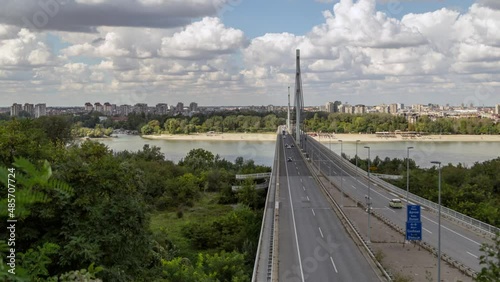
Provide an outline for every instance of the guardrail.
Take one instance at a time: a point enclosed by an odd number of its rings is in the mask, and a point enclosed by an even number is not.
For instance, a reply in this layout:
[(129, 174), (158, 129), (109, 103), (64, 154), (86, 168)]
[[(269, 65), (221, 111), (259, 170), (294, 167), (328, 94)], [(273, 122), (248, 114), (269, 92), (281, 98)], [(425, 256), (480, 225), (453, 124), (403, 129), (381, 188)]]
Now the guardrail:
[[(259, 262), (262, 258), (261, 254), (263, 241), (269, 239), (269, 251), (267, 254), (267, 264), (262, 265), (267, 267), (266, 272), (267, 281), (272, 280), (274, 269), (274, 254), (273, 254), (275, 246), (274, 245), (274, 241), (278, 238), (274, 238), (275, 218), (275, 207), (270, 208), (270, 214), (268, 214), (268, 205), (270, 201), (275, 202), (276, 200), (276, 195), (273, 194), (275, 189), (272, 189), (273, 185), (277, 186), (276, 185), (276, 181), (277, 177), (274, 176), (276, 172), (279, 154), (279, 139), (276, 140), (275, 157), (271, 173), (270, 176), (270, 180), (267, 184), (269, 185), (266, 198), (266, 205), (264, 209), (262, 220), (261, 227), (254, 265), (252, 276), (252, 282), (260, 282), (258, 275), (259, 267)], [(269, 238), (264, 238), (264, 229), (267, 224), (271, 225), (270, 229)], [(270, 222), (267, 221), (268, 217)]]
[(371, 173), (372, 176), (374, 176), (378, 177), (382, 179), (393, 179), (398, 180), (396, 179), (401, 179), (404, 177), (401, 175), (393, 175), (383, 174), (375, 173)]
[(236, 174), (235, 178), (239, 180), (243, 179), (252, 178), (256, 179), (263, 178), (269, 178), (271, 175), (271, 173), (256, 173), (254, 174)]
[[(496, 227), (473, 218), (441, 205), (441, 214), (449, 219), (453, 220), (467, 227), (469, 227), (491, 238), (495, 236), (495, 233), (500, 232), (500, 228)], [(384, 181), (377, 177), (371, 177), (371, 180), (381, 187), (401, 196), (402, 198), (406, 199), (406, 191), (398, 187)], [(431, 201), (409, 192), (409, 201), (412, 201), (431, 209), (435, 212), (438, 212), (439, 205)], [(367, 176), (366, 171), (360, 169), (366, 173), (360, 172), (356, 166), (347, 160), (341, 157), (332, 151), (329, 151), (335, 159), (343, 163), (344, 170), (347, 167), (350, 171), (361, 175)], [(308, 142), (315, 142), (317, 146), (322, 144), (312, 138), (307, 138)], [(371, 176), (373, 176), (372, 172)]]

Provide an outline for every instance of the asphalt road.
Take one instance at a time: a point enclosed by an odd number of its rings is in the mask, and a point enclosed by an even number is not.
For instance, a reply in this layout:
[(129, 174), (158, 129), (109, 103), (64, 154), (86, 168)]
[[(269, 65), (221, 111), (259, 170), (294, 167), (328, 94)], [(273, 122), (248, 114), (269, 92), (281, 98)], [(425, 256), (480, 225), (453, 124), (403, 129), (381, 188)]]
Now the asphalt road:
[[(342, 188), (350, 197), (364, 203), (368, 194), (368, 188), (369, 182), (365, 176), (366, 172), (359, 171), (364, 175), (360, 176), (350, 167), (345, 166), (340, 167), (340, 151), (335, 156), (327, 147), (310, 138), (305, 142), (306, 150), (317, 168), (320, 167), (321, 171), (329, 177), (337, 186)], [(492, 242), (461, 226), (459, 226), (441, 217), (441, 252), (446, 254), (474, 270), (478, 273), (481, 268), (478, 257), (482, 254), (479, 249), (483, 242)], [(380, 214), (397, 224), (404, 229), (407, 215), (406, 204), (405, 200), (399, 196), (379, 187), (374, 183), (370, 183), (370, 194), (372, 201), (373, 212)], [(437, 249), (438, 247), (438, 214), (422, 208), (421, 214), (422, 228), (422, 240), (426, 242)], [(404, 207), (401, 209), (393, 209), (389, 207), (389, 200), (393, 198), (401, 198)], [(372, 147), (372, 157), (375, 155)], [(414, 204), (410, 200), (410, 204)], [(367, 234), (364, 234), (366, 239)]]
[[(332, 210), (329, 203), (312, 177), (301, 156), (297, 147), (286, 149), (284, 143), (292, 144), (293, 140), (288, 134), (285, 139), (281, 138), (280, 155), (279, 187), (280, 191), (279, 199), (280, 203), (279, 232), (279, 281), (380, 281), (374, 270), (346, 232), (340, 221)], [(285, 160), (292, 158), (290, 162)]]

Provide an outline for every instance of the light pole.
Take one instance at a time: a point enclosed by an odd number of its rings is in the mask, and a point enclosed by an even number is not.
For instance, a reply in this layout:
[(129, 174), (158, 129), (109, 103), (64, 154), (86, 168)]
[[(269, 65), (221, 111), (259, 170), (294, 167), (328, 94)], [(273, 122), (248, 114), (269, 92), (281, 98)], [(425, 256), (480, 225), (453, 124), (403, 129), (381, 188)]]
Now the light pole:
[(441, 162), (437, 161), (433, 161), (430, 163), (437, 164), (438, 166), (439, 175), (438, 180), (438, 276), (437, 281), (441, 281), (441, 266), (440, 268), (441, 260)]
[(409, 153), (410, 149), (411, 149), (415, 148), (413, 147), (409, 146), (411, 147), (407, 147), (407, 186), (406, 197), (407, 207), (409, 204), (409, 174), (410, 176), (409, 169)]
[(370, 243), (370, 220), (371, 208), (370, 185), (371, 180), (370, 179), (370, 160), (371, 162), (370, 155), (370, 147), (368, 146), (364, 146), (364, 148), (368, 149), (368, 190), (367, 206), (368, 206), (367, 212), (368, 214), (368, 233), (367, 231), (368, 237), (368, 241), (366, 242)]
[(341, 176), (341, 207), (343, 208), (344, 195), (343, 186), (343, 153), (343, 141), (341, 140), (337, 140), (340, 142), (341, 148), (341, 166), (341, 172), (340, 170)]
[(355, 157), (356, 167), (356, 172), (358, 169), (358, 144), (360, 141), (361, 140), (356, 140), (356, 153)]

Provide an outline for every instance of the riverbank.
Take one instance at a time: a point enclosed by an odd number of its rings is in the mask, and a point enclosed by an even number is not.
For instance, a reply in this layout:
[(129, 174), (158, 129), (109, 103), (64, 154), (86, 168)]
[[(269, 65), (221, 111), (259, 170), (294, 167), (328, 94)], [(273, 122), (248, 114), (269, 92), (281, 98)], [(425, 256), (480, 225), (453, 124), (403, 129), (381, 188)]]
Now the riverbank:
[(210, 134), (206, 133), (200, 133), (198, 134), (191, 134), (187, 135), (181, 134), (169, 135), (171, 134), (151, 135), (143, 135), (142, 138), (149, 139), (172, 140), (182, 140), (205, 141), (275, 141), (277, 137), (275, 133), (219, 133), (215, 134), (215, 133)]
[[(400, 142), (404, 141), (413, 142), (500, 142), (500, 135), (425, 135), (418, 137), (402, 137), (400, 134), (393, 137), (379, 137), (374, 134), (332, 134), (334, 135), (315, 136), (314, 139), (326, 143), (341, 140), (344, 142), (356, 142), (356, 140), (360, 140), (360, 142)], [(276, 141), (276, 133), (224, 133), (214, 134), (200, 133), (187, 135), (182, 134), (170, 135), (165, 134), (157, 135), (144, 135), (141, 137), (147, 139), (166, 140), (183, 140), (206, 141)]]
[(329, 138), (328, 136), (314, 137), (313, 138), (322, 142), (326, 142), (342, 140), (344, 142), (356, 142), (358, 139), (361, 142), (430, 142), (500, 142), (500, 135), (424, 135), (417, 137), (404, 137), (400, 135), (396, 135), (392, 137), (380, 137), (375, 134), (335, 134)]

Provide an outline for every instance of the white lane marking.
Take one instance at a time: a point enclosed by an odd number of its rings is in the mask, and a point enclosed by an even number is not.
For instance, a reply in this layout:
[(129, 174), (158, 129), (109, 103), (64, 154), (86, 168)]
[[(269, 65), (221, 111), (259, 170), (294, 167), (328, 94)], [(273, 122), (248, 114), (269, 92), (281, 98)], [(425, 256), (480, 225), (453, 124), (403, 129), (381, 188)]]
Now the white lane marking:
[(302, 178), (301, 177), (300, 182), (303, 182)]
[(307, 196), (306, 196), (308, 201), (310, 201), (309, 197)]
[(321, 237), (324, 238), (322, 231), (320, 227), (318, 227)]
[[(478, 245), (482, 245), (481, 244), (459, 233), (450, 229), (445, 226), (443, 226), (441, 227), (461, 237), (474, 243)], [(374, 192), (387, 199), (387, 200), (391, 200), (390, 199), (376, 191), (377, 190), (373, 190)], [(425, 218), (431, 222), (432, 222), (437, 225), (437, 224), (439, 224), (432, 220), (427, 217), (422, 215), (423, 218)], [(356, 178), (357, 181), (364, 186), (367, 187), (367, 185), (363, 183), (363, 182)], [(327, 159), (331, 161), (334, 161), (328, 156), (326, 156)], [(346, 171), (346, 174), (352, 177), (352, 175)], [(334, 166), (336, 166), (339, 168), (341, 168), (337, 165)], [(317, 147), (314, 145), (313, 145), (313, 146)]]
[(298, 175), (300, 175), (300, 172), (298, 172)]
[(334, 268), (335, 272), (338, 273), (337, 269), (332, 257), (330, 257), (330, 259)]
[(311, 209), (311, 210), (313, 214), (314, 217), (315, 215), (315, 213), (313, 209)]
[(389, 208), (385, 208), (387, 209), (394, 213), (396, 213), (393, 209)]
[[(441, 227), (453, 233), (478, 245), (482, 245), (481, 244), (461, 234), (448, 228), (445, 226), (441, 225)], [(422, 215), (422, 217), (437, 225), (438, 225), (438, 223), (425, 216)]]
[(428, 232), (428, 233), (432, 234), (432, 232), (425, 228), (422, 229)]
[(479, 257), (467, 251), (468, 254), (476, 258), (476, 259)]
[(357, 189), (354, 185), (351, 185), (352, 188)]
[(288, 166), (285, 166), (286, 170), (287, 181), (289, 197), (290, 204), (292, 217), (292, 220), (294, 228), (294, 232), (296, 244), (299, 266), (301, 277), (301, 281), (304, 282), (305, 280), (303, 271), (302, 262), (301, 258), (297, 232), (296, 224), (295, 220), (293, 203), (291, 194), (290, 183), (289, 177)]
[(399, 198), (399, 195), (395, 194), (391, 192), (388, 193), (397, 198)]
[(303, 185), (303, 189), (305, 192), (305, 187)]
[(375, 190), (374, 189), (370, 189), (371, 191), (376, 193), (380, 195), (382, 197), (388, 200), (392, 200), (391, 199), (387, 197)]

